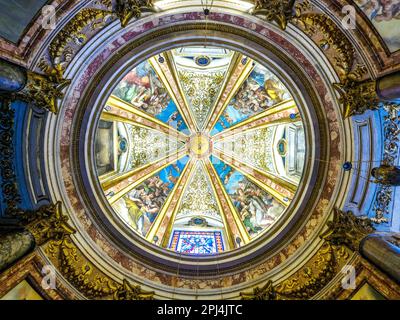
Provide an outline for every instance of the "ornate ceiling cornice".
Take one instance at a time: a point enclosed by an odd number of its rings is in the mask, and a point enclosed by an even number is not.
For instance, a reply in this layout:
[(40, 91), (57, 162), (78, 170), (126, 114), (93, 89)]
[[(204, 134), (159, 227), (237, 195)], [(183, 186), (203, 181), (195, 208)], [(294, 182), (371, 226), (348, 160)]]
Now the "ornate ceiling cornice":
[[(60, 154), (60, 158), (49, 170), (49, 179), (63, 178), (53, 190), (54, 194), (62, 194), (67, 210), (80, 237), (67, 237), (60, 241), (49, 244), (44, 250), (69, 282), (89, 298), (142, 299), (153, 297), (154, 293), (129, 284), (132, 279), (142, 279), (143, 284), (156, 290), (165, 297), (170, 297), (171, 290), (182, 292), (199, 291), (199, 279), (194, 277), (199, 271), (190, 270), (190, 266), (179, 274), (173, 273), (177, 256), (171, 255), (171, 265), (154, 263), (147, 271), (146, 265), (153, 263), (151, 254), (154, 248), (144, 242), (136, 241), (140, 251), (131, 253), (132, 244), (123, 237), (117, 237), (112, 233), (123, 228), (112, 221), (103, 222), (103, 213), (96, 212), (108, 207), (103, 203), (92, 206), (93, 196), (85, 191), (87, 185), (92, 183), (93, 173), (84, 176), (80, 171), (91, 156), (85, 146), (79, 143), (83, 131), (93, 132), (93, 124), (84, 123), (85, 116), (94, 121), (97, 117), (86, 113), (88, 104), (98, 101), (93, 97), (97, 92), (101, 98), (104, 94), (98, 87), (104, 77), (115, 71), (111, 67), (124, 59), (125, 67), (128, 63), (127, 53), (131, 52), (141, 59), (145, 58), (136, 51), (146, 48), (147, 43), (157, 44), (159, 48), (166, 45), (164, 41), (171, 32), (184, 33), (192, 43), (204, 28), (201, 13), (189, 12), (178, 16), (165, 12), (159, 15), (159, 24), (146, 29), (145, 23), (150, 23), (143, 14), (140, 19), (129, 24), (124, 31), (119, 30), (113, 36), (119, 41), (109, 47), (96, 44), (91, 55), (87, 55), (86, 65), (77, 65), (76, 57), (90, 41), (99, 41), (106, 30), (117, 30), (116, 25), (105, 19), (110, 12), (109, 4), (102, 10), (87, 6), (63, 24), (65, 29), (47, 33), (48, 37), (36, 43), (28, 41), (30, 47), (36, 47), (34, 55), (26, 57), (28, 44), (21, 45), (11, 59), (26, 65), (31, 62), (47, 75), (61, 75), (68, 69), (73, 78), (62, 104), (59, 118), (49, 120), (57, 129), (59, 144), (52, 154)], [(352, 254), (346, 247), (331, 240), (337, 230), (323, 236), (325, 242), (322, 246), (318, 245), (318, 230), (322, 229), (336, 199), (342, 177), (336, 163), (344, 157), (341, 137), (344, 131), (335, 100), (329, 94), (331, 88), (324, 77), (314, 68), (304, 50), (299, 50), (289, 42), (287, 36), (257, 18), (244, 14), (228, 14), (217, 12), (211, 16), (208, 28), (216, 43), (240, 47), (235, 38), (244, 39), (258, 47), (249, 54), (258, 55), (263, 61), (272, 60), (285, 62), (288, 69), (280, 75), (286, 75), (289, 68), (305, 91), (308, 98), (296, 95), (297, 101), (306, 101), (315, 107), (315, 114), (309, 115), (308, 123), (320, 123), (320, 127), (313, 131), (310, 126), (307, 130), (308, 136), (317, 136), (319, 143), (319, 168), (307, 167), (306, 175), (319, 174), (313, 181), (315, 191), (306, 190), (305, 195), (310, 201), (300, 209), (305, 214), (292, 224), (284, 220), (280, 226), (286, 233), (281, 239), (285, 246), (271, 246), (271, 251), (261, 251), (262, 240), (249, 247), (250, 254), (246, 261), (245, 255), (231, 256), (226, 261), (225, 268), (217, 275), (207, 267), (201, 270), (204, 295), (212, 296), (223, 287), (233, 286), (226, 294), (237, 298), (241, 291), (244, 298), (270, 299), (281, 298), (312, 298), (329, 283)], [(358, 69), (367, 48), (353, 47), (354, 40), (347, 37), (331, 18), (322, 15), (320, 11), (301, 13), (295, 16), (288, 16), (285, 9), (279, 20), (280, 27), (287, 27), (284, 21), (289, 20), (318, 46), (322, 48), (342, 84)], [(313, 242), (314, 255), (290, 278), (275, 275), (278, 281), (270, 280), (251, 294), (242, 288), (264, 282), (276, 270), (287, 265), (290, 258), (302, 256), (305, 241)], [(375, 52), (378, 57), (372, 72), (376, 74), (391, 66), (396, 59), (396, 53), (391, 59)], [(99, 254), (103, 249), (108, 261), (104, 263), (113, 267), (119, 265), (121, 269), (109, 271), (113, 276), (104, 275), (96, 266), (102, 259)], [(2, 50), (10, 56), (10, 44), (0, 43)], [(117, 281), (117, 273), (124, 273), (129, 280)], [(261, 49), (272, 53), (268, 58), (256, 51)], [(336, 216), (331, 226), (338, 225), (341, 220)], [(90, 25), (94, 26), (87, 35), (83, 30)], [(322, 39), (315, 38), (313, 30), (317, 30)], [(300, 111), (305, 115), (308, 111), (303, 104)], [(40, 54), (35, 54), (46, 48), (50, 42), (49, 49)], [(354, 79), (358, 81), (364, 80), (364, 74)], [(88, 252), (97, 256), (91, 261)], [(292, 206), (301, 207), (300, 200)], [(134, 27), (142, 27), (141, 33)], [(186, 41), (180, 38), (180, 45)], [(380, 48), (376, 43), (376, 52)], [(49, 145), (56, 145), (52, 140)]]
[[(51, 4), (56, 8), (57, 26), (54, 30), (42, 28), (40, 23), (42, 19), (40, 15), (28, 27), (21, 41), (16, 45), (0, 38), (0, 51), (2, 55), (12, 61), (28, 67), (34, 60), (31, 52), (38, 52), (43, 43), (48, 43), (49, 39), (54, 39), (55, 35), (64, 29), (68, 21), (73, 20), (72, 16), (77, 15), (75, 19), (81, 23), (85, 21), (82, 16), (84, 11), (90, 16), (104, 17), (108, 14), (114, 17), (111, 21), (117, 18), (116, 12), (117, 8), (113, 7), (111, 0), (95, 1), (62, 1), (56, 0)], [(382, 75), (400, 69), (400, 52), (390, 53), (379, 34), (360, 9), (356, 6), (356, 16), (358, 28), (349, 30), (341, 30), (339, 34), (351, 34), (352, 42), (356, 41), (358, 49), (363, 51), (363, 55), (369, 57), (374, 76)], [(310, 5), (319, 8), (320, 12), (327, 12), (327, 16), (334, 17), (333, 23), (340, 29), (340, 22), (343, 18), (342, 7), (353, 3), (346, 0), (325, 0), (323, 1), (283, 1), (282, 3), (297, 8), (293, 12), (285, 14), (289, 10), (284, 10), (285, 5), (281, 14), (275, 11), (267, 15), (274, 24), (277, 19), (281, 25), (286, 19), (296, 24), (296, 15)], [(141, 14), (136, 14), (135, 19), (148, 15), (153, 11), (146, 8), (157, 7), (157, 1), (136, 1), (121, 1), (121, 7), (132, 5), (139, 7)], [(255, 1), (254, 8), (249, 11), (265, 19), (268, 8), (263, 8), (271, 1)], [(229, 10), (245, 10), (239, 7), (234, 7), (229, 3), (222, 0), (217, 6)], [(101, 30), (97, 22), (95, 28), (96, 33)], [(185, 8), (185, 4), (179, 4), (176, 9)], [(88, 39), (81, 39), (84, 43)], [(99, 10), (97, 15), (94, 13)]]
[[(194, 20), (192, 24), (185, 23), (174, 27), (168, 27), (160, 31), (160, 29), (145, 37), (136, 39), (136, 41), (131, 43), (127, 46), (120, 50), (118, 55), (107, 61), (107, 65), (115, 65), (121, 57), (129, 53), (136, 52), (133, 50), (139, 50), (150, 41), (154, 41), (155, 39), (164, 37), (173, 30), (177, 32), (195, 33), (202, 29), (201, 24), (196, 23), (197, 15), (192, 16), (188, 15), (187, 18)], [(168, 282), (173, 281), (179, 286), (183, 288), (194, 288), (197, 284), (199, 280), (190, 280), (186, 278), (191, 274), (189, 273), (183, 277), (171, 277), (170, 273), (174, 269), (169, 269), (168, 265), (156, 265), (152, 264), (154, 269), (150, 272), (155, 275), (150, 278), (156, 281), (161, 281), (166, 286)], [(265, 270), (273, 270), (275, 266), (279, 265), (281, 261), (285, 260), (299, 248), (304, 240), (295, 240), (294, 244), (292, 244), (280, 256), (275, 255), (273, 259), (267, 260), (264, 262), (253, 258), (247, 261), (246, 268), (247, 270), (247, 266), (254, 265), (245, 273), (252, 272), (257, 272), (256, 269)], [(251, 36), (245, 32), (236, 29), (225, 25), (210, 24), (208, 28), (214, 32), (220, 32), (221, 36), (225, 33), (227, 35), (231, 34), (236, 36), (247, 37), (248, 41), (255, 41), (256, 45), (261, 47), (267, 45), (267, 43), (258, 37)], [(81, 83), (90, 79), (93, 83), (102, 79), (105, 71), (100, 71), (94, 76), (80, 76), (81, 85), (73, 81), (70, 90), (77, 90), (73, 88), (80, 88), (81, 91), (86, 85)], [(145, 257), (138, 255), (135, 259), (143, 260), (139, 264), (126, 257), (127, 252), (125, 252), (123, 258), (120, 263), (124, 266), (130, 265), (133, 268), (137, 270), (142, 268), (143, 264), (148, 264)], [(231, 276), (227, 276), (220, 280), (213, 280), (212, 272), (207, 272), (205, 269), (205, 276), (210, 279), (206, 281), (206, 285), (212, 293), (212, 288), (217, 288), (218, 285), (228, 280)], [(101, 242), (106, 241), (106, 237), (103, 236), (99, 230), (96, 230), (96, 225), (100, 222), (96, 219), (96, 223), (91, 225), (87, 230), (88, 234), (96, 237), (96, 242)], [(243, 286), (242, 279), (243, 275), (240, 271), (240, 267), (239, 265), (235, 268), (226, 269), (231, 274), (236, 273), (237, 275), (233, 278), (236, 286)], [(78, 144), (79, 139), (73, 138), (74, 143), (68, 147), (66, 145), (62, 147), (63, 153), (62, 157), (67, 156), (70, 149), (72, 146), (72, 150), (77, 150)], [(76, 200), (72, 200), (77, 211), (77, 215), (81, 221), (83, 224), (79, 229), (83, 226), (87, 225), (88, 221), (84, 221), (88, 218), (84, 217), (87, 213), (81, 212), (79, 206), (76, 206)], [(300, 237), (304, 239), (312, 235), (312, 230), (316, 224), (311, 224), (300, 232), (303, 234)], [(64, 102), (68, 108), (75, 107), (77, 101), (69, 100), (75, 95), (69, 92), (67, 98)], [(313, 219), (317, 219), (313, 222), (319, 224), (323, 216), (323, 207), (319, 207), (319, 211)], [(281, 53), (272, 47), (267, 48), (269, 49), (285, 61), (285, 55)], [(143, 242), (139, 245), (150, 253), (153, 249)], [(76, 113), (74, 121), (80, 122), (82, 118), (82, 114)], [(297, 70), (296, 63), (286, 60), (287, 64)], [(65, 137), (61, 139), (63, 146), (70, 138)], [(111, 247), (107, 250), (110, 255), (115, 249), (115, 247)], [(288, 232), (284, 238), (288, 239), (294, 235)], [(288, 44), (286, 49), (290, 52), (294, 47)], [(64, 125), (69, 125), (71, 120), (66, 120), (64, 117)], [(317, 98), (315, 96), (313, 102), (316, 106), (319, 103)], [(98, 63), (96, 69), (91, 69), (90, 64), (88, 64), (88, 70), (99, 70)], [(62, 117), (68, 114), (74, 114), (69, 111), (65, 111), (66, 113), (63, 112)], [(326, 137), (320, 131), (321, 139), (325, 141)], [(333, 108), (332, 102), (327, 102), (326, 105)], [(157, 268), (160, 268), (164, 274), (162, 277)], [(302, 75), (301, 82), (305, 81), (305, 77)], [(320, 158), (324, 152), (321, 145), (321, 153)], [(312, 88), (308, 86), (308, 90), (312, 93)], [(84, 99), (85, 103), (90, 103), (85, 97)], [(129, 30), (126, 30), (126, 35), (130, 35)], [(68, 193), (72, 196), (71, 190), (69, 188)], [(336, 125), (334, 121), (330, 121), (332, 125)], [(131, 250), (129, 256), (134, 257)], [(332, 188), (334, 188), (334, 184), (331, 180)], [(79, 130), (79, 127), (75, 127), (75, 130)], [(79, 221), (74, 218), (75, 223)], [(62, 163), (67, 164), (63, 159)], [(68, 181), (71, 178), (65, 177)], [(278, 41), (275, 37), (273, 41)], [(300, 64), (304, 66), (304, 61)], [(326, 100), (326, 95), (322, 98)], [(145, 281), (149, 284), (152, 282)], [(320, 175), (321, 179), (324, 175)], [(183, 268), (180, 272), (184, 272)], [(322, 116), (322, 111), (319, 116)], [(76, 244), (80, 246), (83, 244)], [(322, 83), (321, 81), (317, 82), (318, 83)], [(337, 148), (337, 144), (336, 146), (333, 148)]]
[[(374, 231), (371, 220), (357, 217), (350, 212), (344, 212), (334, 207), (333, 214), (333, 220), (327, 222), (327, 229), (320, 236), (324, 241), (319, 249), (312, 258), (310, 258), (302, 268), (293, 275), (275, 286), (270, 279), (263, 287), (255, 287), (252, 292), (247, 292), (241, 293), (242, 299), (257, 300), (266, 300), (307, 299), (311, 299), (327, 286), (335, 277), (339, 273), (343, 272), (343, 268), (349, 264), (353, 257), (353, 253), (359, 251), (358, 247), (361, 240)], [(330, 299), (335, 298), (331, 295)]]

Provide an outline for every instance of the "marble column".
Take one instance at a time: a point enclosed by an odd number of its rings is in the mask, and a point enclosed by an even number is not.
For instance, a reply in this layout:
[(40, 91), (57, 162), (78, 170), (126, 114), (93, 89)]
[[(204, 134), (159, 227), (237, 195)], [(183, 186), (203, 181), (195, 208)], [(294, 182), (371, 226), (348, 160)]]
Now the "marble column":
[(376, 266), (400, 284), (400, 234), (384, 233), (381, 234), (377, 233), (375, 234), (371, 234), (366, 237), (361, 241), (360, 246), (360, 252), (364, 258), (365, 258)]
[(34, 250), (34, 248), (43, 245), (49, 241), (54, 240), (61, 240), (75, 232), (75, 229), (69, 225), (67, 216), (63, 215), (61, 202), (56, 203), (43, 206), (34, 211), (25, 211), (23, 214), (23, 218), (21, 224), (25, 227), (16, 231), (0, 234), (0, 272), (11, 265), (16, 262), (24, 256)]
[(385, 101), (393, 101), (397, 100), (400, 101), (400, 71), (398, 71), (382, 77), (376, 80), (376, 91), (379, 98)]
[(46, 74), (40, 74), (29, 70), (0, 58), (0, 95), (6, 96), (6, 97), (34, 104), (36, 107), (44, 109), (54, 113), (58, 112), (60, 99), (62, 99), (64, 95), (62, 91), (69, 85), (70, 81), (68, 80), (62, 79), (62, 75), (56, 73)]
[(27, 229), (22, 231), (0, 235), (0, 271), (2, 271), (14, 263), (33, 250), (35, 246), (35, 240), (33, 235)]
[(27, 80), (27, 71), (22, 67), (7, 61), (3, 59), (0, 59), (0, 93), (12, 93), (17, 92), (21, 90), (26, 86)]

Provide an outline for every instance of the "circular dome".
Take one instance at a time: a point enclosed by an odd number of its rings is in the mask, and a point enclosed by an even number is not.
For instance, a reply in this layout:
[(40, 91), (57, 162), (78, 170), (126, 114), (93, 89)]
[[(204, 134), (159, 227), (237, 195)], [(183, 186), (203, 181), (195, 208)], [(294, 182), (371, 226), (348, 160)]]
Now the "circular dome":
[[(59, 134), (60, 152), (59, 166), (50, 168), (63, 179), (56, 191), (68, 204), (68, 210), (77, 230), (76, 243), (100, 262), (107, 262), (107, 271), (118, 278), (125, 277), (153, 288), (162, 286), (166, 296), (178, 292), (185, 295), (186, 290), (197, 290), (198, 282), (205, 278), (211, 291), (220, 295), (222, 283), (233, 283), (243, 289), (250, 273), (253, 281), (261, 281), (317, 245), (304, 245), (308, 239), (316, 239), (334, 204), (329, 200), (337, 193), (337, 180), (342, 178), (336, 162), (342, 155), (342, 132), (337, 120), (339, 114), (327, 84), (333, 82), (317, 72), (310, 56), (318, 58), (321, 51), (301, 51), (293, 47), (292, 41), (263, 25), (246, 23), (246, 30), (237, 29), (234, 18), (228, 14), (219, 17), (233, 25), (208, 24), (207, 48), (215, 51), (204, 53), (204, 22), (187, 23), (185, 15), (175, 16), (183, 22), (176, 24), (165, 12), (166, 17), (160, 20), (160, 28), (148, 33), (150, 26), (145, 18), (138, 21), (139, 25), (103, 34), (97, 39), (91, 51), (82, 52), (86, 57), (84, 68), (71, 63), (68, 76), (74, 79), (63, 103), (64, 108), (55, 125)], [(240, 174), (246, 177), (260, 198), (267, 193), (286, 209), (262, 230), (258, 229), (251, 212), (260, 212), (257, 201), (247, 201), (247, 207), (240, 216), (240, 204), (232, 198), (238, 188), (229, 191), (224, 184), (226, 176), (231, 181)], [(249, 114), (229, 126), (223, 111), (235, 111), (232, 101), (249, 78), (261, 68), (276, 81), (265, 81), (257, 77), (248, 91), (266, 97), (261, 101), (282, 100), (261, 106), (262, 110), (257, 110), (257, 103), (250, 103)], [(183, 239), (181, 231), (207, 229), (213, 233), (207, 235), (224, 246), (222, 250), (212, 253), (185, 253), (179, 249), (179, 239)], [(178, 216), (182, 202), (188, 203), (187, 212), (197, 202), (185, 199), (192, 184), (195, 196), (200, 192), (193, 181), (196, 172), (204, 173), (211, 199), (207, 194), (198, 196), (200, 205), (216, 202), (217, 216), (203, 213), (185, 218)], [(130, 209), (120, 200), (132, 190), (139, 188), (139, 197), (144, 197), (148, 179), (153, 179), (153, 184), (169, 183), (155, 192), (168, 193), (164, 202), (151, 208), (152, 201), (156, 194), (145, 199), (129, 198)], [(222, 79), (202, 91), (202, 95), (192, 95), (191, 87), (203, 85), (195, 77), (196, 73), (215, 67), (226, 68), (228, 58), (229, 64)], [(275, 127), (269, 144), (270, 152), (261, 153), (271, 158), (273, 173), (259, 166), (268, 164), (267, 159), (254, 158), (246, 149), (250, 140), (254, 142), (254, 150), (261, 149), (269, 133), (267, 127)], [(142, 149), (150, 156), (134, 166), (127, 160), (133, 151), (140, 153)], [(155, 76), (129, 76), (133, 70), (147, 63), (151, 68), (141, 68)], [(299, 156), (297, 176), (289, 158), (294, 147)], [(199, 65), (194, 58), (196, 54), (209, 57), (210, 65)], [(178, 112), (173, 115), (163, 114), (165, 104), (169, 107), (174, 103)], [(137, 127), (134, 149), (127, 124)], [(225, 164), (239, 173), (218, 175)], [(141, 78), (144, 84), (136, 100), (132, 100)], [(304, 148), (289, 142), (292, 135), (304, 143)], [(295, 123), (299, 124), (298, 131), (282, 129)], [(138, 208), (145, 200), (152, 213)], [(130, 90), (123, 82), (127, 79), (137, 87)], [(136, 229), (134, 223), (139, 227), (148, 228), (144, 234)], [(251, 136), (261, 130), (266, 134), (261, 137)], [(214, 103), (213, 109), (202, 108), (207, 103)], [(179, 71), (186, 71), (190, 75), (183, 78)], [(162, 183), (155, 176), (163, 172)], [(251, 32), (255, 26), (260, 33)], [(173, 244), (174, 231), (178, 232)], [(270, 41), (263, 39), (268, 33)], [(202, 295), (212, 294), (203, 290)], [(156, 89), (157, 95), (149, 94)]]
[(303, 120), (289, 89), (283, 84), (272, 68), (236, 51), (218, 46), (183, 46), (166, 51), (138, 63), (124, 71), (124, 76), (116, 85), (106, 102), (99, 118), (92, 150), (100, 185), (115, 217), (121, 220), (128, 235), (142, 237), (152, 244), (185, 255), (214, 255), (242, 247), (256, 239), (266, 237), (274, 224), (283, 218), (291, 206), (302, 177), (306, 152), (306, 141)]

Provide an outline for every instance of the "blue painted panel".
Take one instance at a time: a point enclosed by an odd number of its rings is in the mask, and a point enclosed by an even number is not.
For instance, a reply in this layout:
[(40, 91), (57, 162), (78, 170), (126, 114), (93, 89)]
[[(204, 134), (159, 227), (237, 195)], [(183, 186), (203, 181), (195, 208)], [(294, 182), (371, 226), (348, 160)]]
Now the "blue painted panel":
[[(24, 121), (27, 108), (27, 104), (23, 102), (19, 101), (12, 102), (11, 108), (14, 112), (13, 140), (13, 170), (16, 176), (15, 181), (17, 185), (18, 189), (18, 194), (21, 200), (17, 207), (24, 209), (32, 209), (32, 204), (30, 200), (26, 183), (24, 170), (23, 163), (23, 139), (26, 134), (25, 129)], [(6, 208), (3, 195), (1, 194), (0, 198), (1, 216), (3, 216)]]
[(34, 205), (32, 204), (27, 185), (25, 172), (23, 160), (25, 156), (23, 143), (26, 138), (27, 134), (27, 126), (25, 121), (26, 113), (29, 107), (25, 102), (17, 101), (12, 103), (12, 107), (15, 112), (15, 122), (14, 126), (15, 130), (14, 136), (15, 158), (15, 165), (17, 181), (18, 186), (21, 197), (22, 202), (20, 207), (23, 209), (34, 209)]

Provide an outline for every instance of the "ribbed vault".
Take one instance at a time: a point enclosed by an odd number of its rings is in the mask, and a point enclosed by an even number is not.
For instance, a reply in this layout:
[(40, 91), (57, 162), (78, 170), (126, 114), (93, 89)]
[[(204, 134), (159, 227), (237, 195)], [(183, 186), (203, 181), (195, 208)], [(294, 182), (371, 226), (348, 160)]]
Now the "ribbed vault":
[[(399, 290), (390, 280), (395, 271), (385, 265), (381, 274), (359, 253), (361, 240), (377, 228), (384, 231), (396, 230), (397, 217), (387, 211), (376, 211), (376, 192), (385, 192), (364, 176), (373, 167), (365, 167), (384, 158), (384, 139), (370, 133), (384, 131), (378, 109), (379, 97), (372, 96), (378, 86), (373, 79), (399, 69), (396, 43), (386, 44), (359, 8), (356, 12), (361, 27), (355, 31), (345, 29), (341, 23), (341, 12), (322, 1), (298, 1), (293, 10), (264, 15), (271, 10), (263, 1), (218, 1), (206, 18), (198, 1), (150, 1), (148, 6), (140, 6), (134, 1), (127, 1), (136, 8), (136, 16), (126, 15), (111, 1), (82, 1), (60, 4), (60, 21), (54, 30), (38, 31), (32, 26), (22, 38), (27, 40), (13, 47), (0, 43), (3, 56), (33, 70), (26, 76), (48, 84), (51, 100), (33, 98), (22, 89), (15, 98), (38, 105), (21, 116), (28, 124), (23, 145), (23, 180), (23, 224), (27, 230), (20, 239), (36, 243), (36, 250), (14, 270), (28, 270), (38, 282), (38, 265), (54, 265), (61, 285), (46, 298), (89, 299), (344, 299), (353, 296), (340, 287), (342, 266), (352, 264), (360, 270), (359, 279), (376, 287), (387, 285), (387, 297), (399, 297)], [(43, 236), (41, 221), (48, 218), (59, 227)], [(21, 215), (18, 203), (11, 201), (14, 216)], [(382, 84), (380, 94), (394, 94)], [(396, 105), (390, 104), (388, 114), (396, 114)], [(371, 220), (359, 219), (365, 212)], [(397, 120), (387, 116), (384, 123)], [(35, 219), (26, 218), (26, 213), (34, 215)], [(10, 277), (11, 270), (0, 277)], [(338, 8), (345, 4), (334, 1)], [(392, 164), (399, 160), (392, 155)]]

